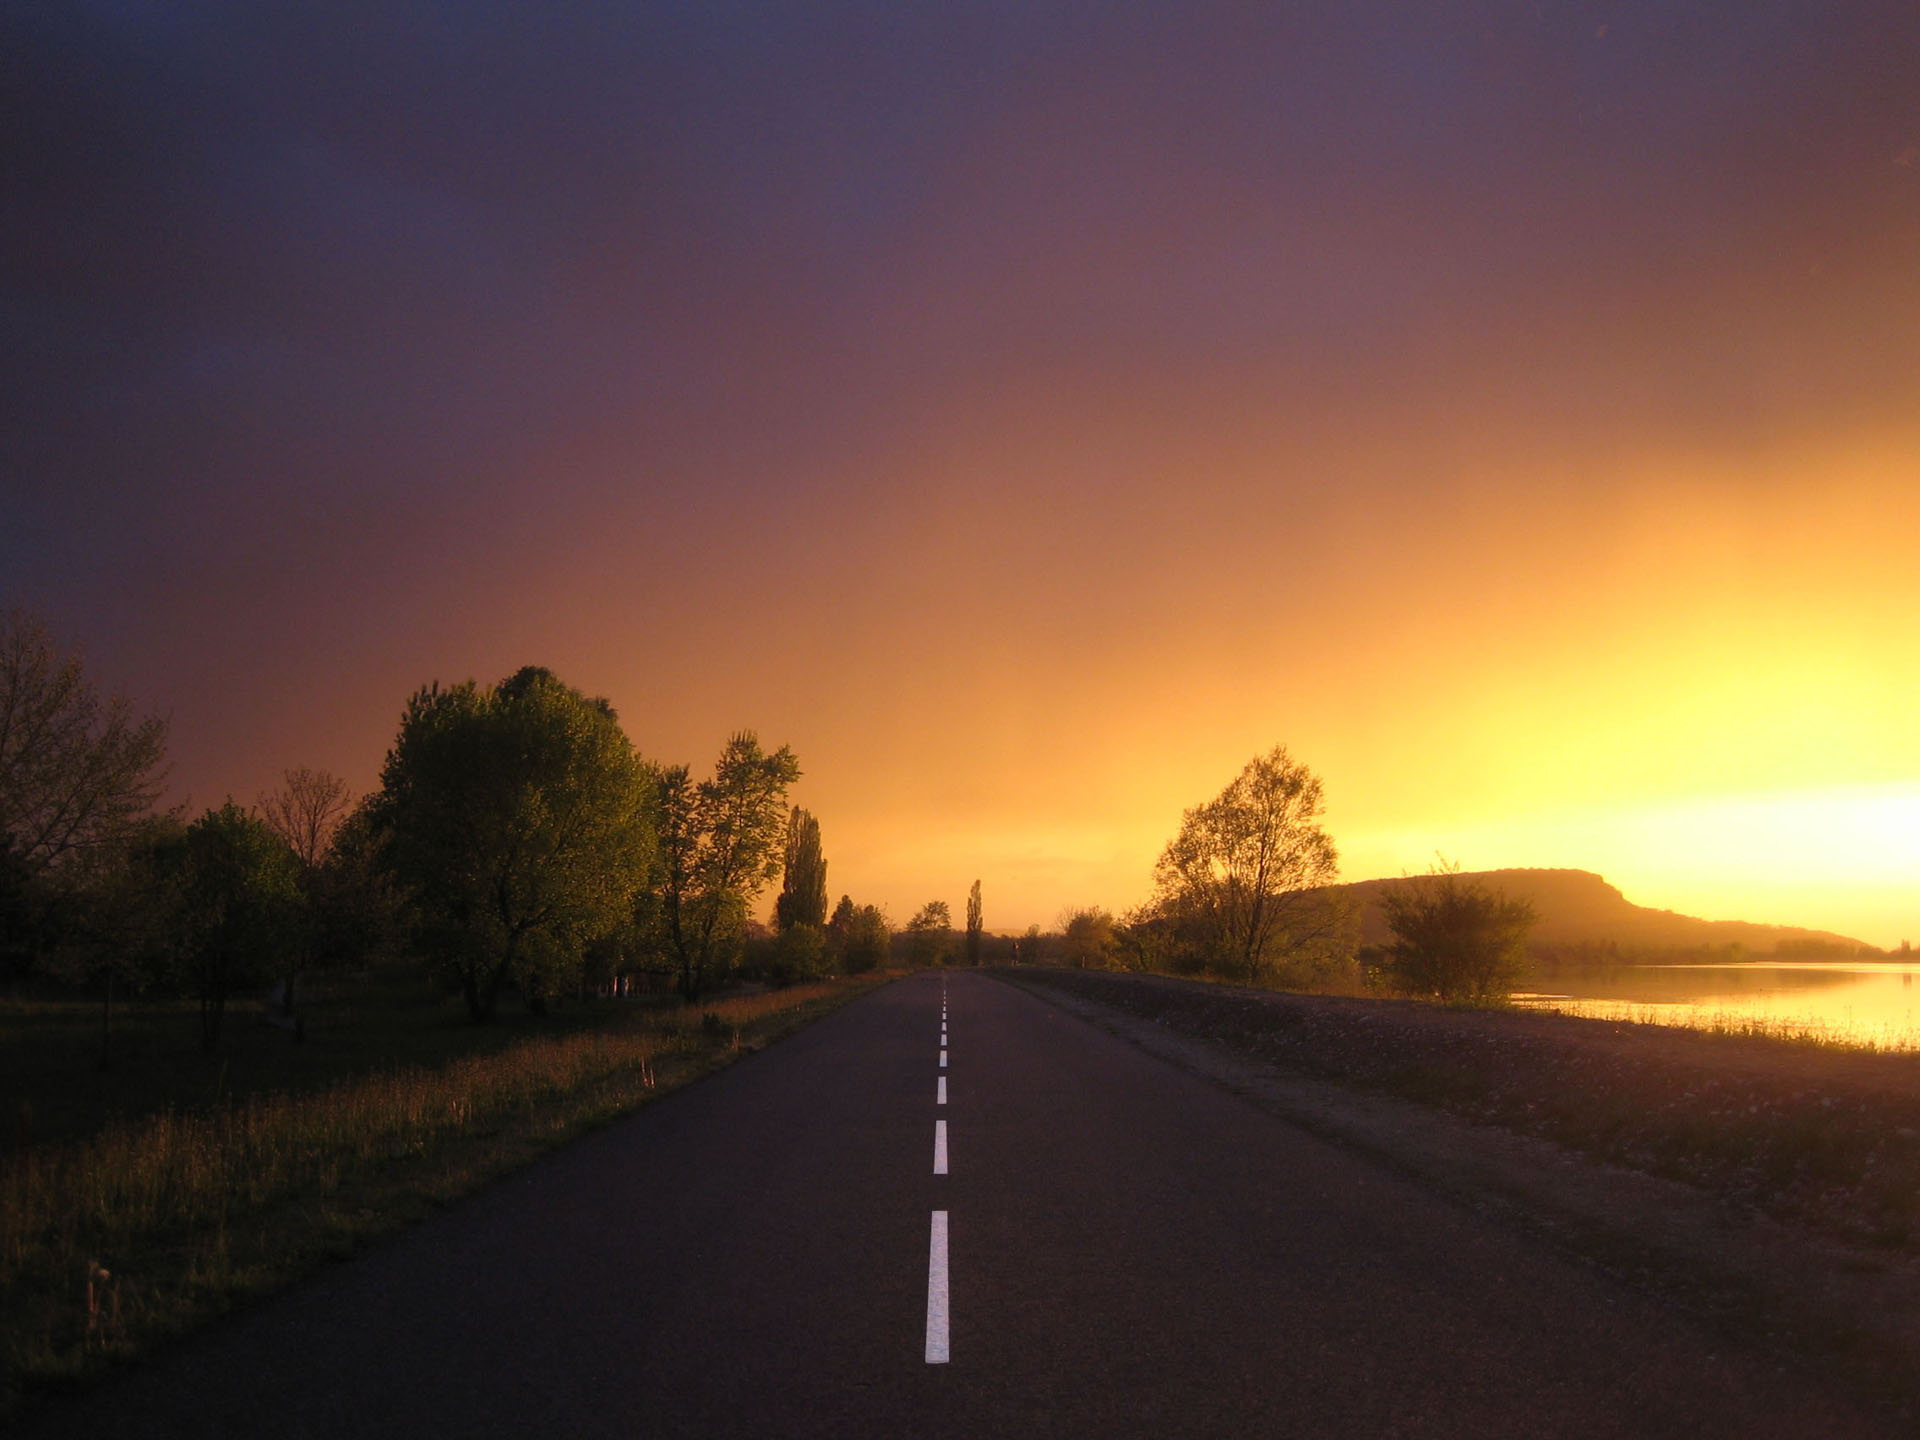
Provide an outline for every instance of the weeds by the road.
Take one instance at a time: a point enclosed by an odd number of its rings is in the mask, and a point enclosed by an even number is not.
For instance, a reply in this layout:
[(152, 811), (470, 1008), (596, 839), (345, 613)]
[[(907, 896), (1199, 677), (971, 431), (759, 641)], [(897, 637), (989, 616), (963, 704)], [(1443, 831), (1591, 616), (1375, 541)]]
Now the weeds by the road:
[(108, 1357), (128, 1355), (402, 1223), (557, 1144), (672, 1088), (872, 987), (869, 979), (815, 985), (713, 1002), (703, 1012), (636, 1010), (621, 1024), (555, 1038), (539, 1038), (434, 1068), (397, 1069), (305, 1095), (259, 1095), (188, 1113), (170, 1111), (108, 1126), (84, 1142), (17, 1152), (0, 1180), (0, 1410), (11, 1404), (25, 1385), (82, 1373)]

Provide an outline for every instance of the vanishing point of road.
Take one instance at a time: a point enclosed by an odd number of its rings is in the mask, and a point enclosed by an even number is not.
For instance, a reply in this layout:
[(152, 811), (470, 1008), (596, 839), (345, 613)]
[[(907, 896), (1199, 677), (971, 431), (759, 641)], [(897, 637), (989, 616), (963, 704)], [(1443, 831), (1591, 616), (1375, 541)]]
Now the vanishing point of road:
[(1307, 1436), (1856, 1437), (1889, 1432), (1813, 1377), (1742, 1349), (1635, 1290), (1103, 1033), (1019, 989), (966, 973), (922, 973), (875, 991), (779, 1043), (547, 1158), (402, 1234), (109, 1380), (84, 1398), (50, 1403), (22, 1418), (30, 1435), (247, 1437), (598, 1436)]

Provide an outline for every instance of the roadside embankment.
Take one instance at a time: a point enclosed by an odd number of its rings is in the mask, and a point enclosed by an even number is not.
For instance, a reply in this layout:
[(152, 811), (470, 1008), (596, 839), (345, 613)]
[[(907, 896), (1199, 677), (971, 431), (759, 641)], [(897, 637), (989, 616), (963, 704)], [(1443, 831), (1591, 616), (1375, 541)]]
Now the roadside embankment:
[(1335, 1141), (1366, 1150), (1711, 1317), (1733, 1332), (1844, 1370), (1873, 1395), (1920, 1407), (1920, 1058), (1529, 1012), (1449, 1009), (1424, 1003), (1279, 993), (1154, 976), (1019, 967), (994, 972)]

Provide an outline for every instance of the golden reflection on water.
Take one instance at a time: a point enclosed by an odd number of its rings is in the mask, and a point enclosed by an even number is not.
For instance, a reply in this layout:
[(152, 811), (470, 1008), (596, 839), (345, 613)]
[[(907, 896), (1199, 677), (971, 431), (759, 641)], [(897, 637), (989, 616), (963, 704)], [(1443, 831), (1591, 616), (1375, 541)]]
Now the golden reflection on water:
[(1880, 1050), (1920, 1051), (1920, 963), (1851, 961), (1825, 964), (1760, 962), (1540, 967), (1532, 979), (1533, 989), (1515, 994), (1516, 1003), (1588, 1017), (1773, 1036)]

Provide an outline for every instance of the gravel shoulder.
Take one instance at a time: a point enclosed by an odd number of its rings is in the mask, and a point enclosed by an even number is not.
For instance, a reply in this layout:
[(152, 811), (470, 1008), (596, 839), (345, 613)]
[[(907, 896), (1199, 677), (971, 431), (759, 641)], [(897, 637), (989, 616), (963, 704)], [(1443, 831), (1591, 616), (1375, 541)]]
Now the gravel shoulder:
[(1460, 1011), (1410, 1002), (1285, 994), (1155, 976), (1008, 967), (991, 973), (1310, 1131), (1365, 1154), (1708, 1320), (1731, 1338), (1820, 1371), (1903, 1415), (1920, 1414), (1920, 1242), (1911, 1214), (1919, 1200), (1920, 1063), (1912, 1057), (1863, 1054), (1529, 1012)]

